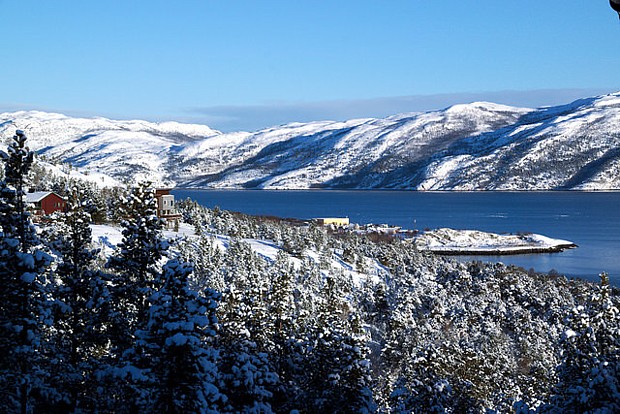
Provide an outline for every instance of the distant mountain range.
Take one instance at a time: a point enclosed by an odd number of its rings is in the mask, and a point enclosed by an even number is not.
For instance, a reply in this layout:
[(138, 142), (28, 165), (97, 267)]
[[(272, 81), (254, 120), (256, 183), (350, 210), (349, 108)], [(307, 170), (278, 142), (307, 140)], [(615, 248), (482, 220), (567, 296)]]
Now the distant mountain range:
[(222, 133), (205, 126), (171, 122), (115, 121), (102, 118), (87, 119), (34, 111), (0, 114), (0, 138), (7, 143), (16, 128), (26, 130), (31, 148), (44, 159), (69, 163), (82, 171), (104, 173), (118, 179), (129, 181), (147, 178), (160, 184), (188, 187), (272, 189), (332, 188), (337, 189), (478, 190), (601, 190), (620, 189), (620, 93), (577, 100), (567, 105), (534, 109), (519, 108), (484, 102), (456, 105), (440, 111), (402, 114), (380, 119), (294, 123), (253, 132)]

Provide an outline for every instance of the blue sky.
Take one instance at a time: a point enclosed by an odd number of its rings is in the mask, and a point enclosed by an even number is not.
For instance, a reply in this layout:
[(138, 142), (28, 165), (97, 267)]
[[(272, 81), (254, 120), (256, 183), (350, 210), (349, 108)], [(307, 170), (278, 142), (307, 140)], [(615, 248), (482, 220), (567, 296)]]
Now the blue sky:
[(221, 130), (251, 130), (288, 122), (378, 116), (401, 112), (438, 109), (451, 104), (482, 100), (525, 106), (538, 106), (569, 102), (577, 98), (620, 90), (620, 22), (605, 0), (355, 0), (287, 0), (174, 1), (0, 0), (0, 38), (2, 42), (0, 111), (36, 109), (83, 116), (104, 116), (118, 119), (139, 118), (157, 121), (170, 120), (204, 123)]

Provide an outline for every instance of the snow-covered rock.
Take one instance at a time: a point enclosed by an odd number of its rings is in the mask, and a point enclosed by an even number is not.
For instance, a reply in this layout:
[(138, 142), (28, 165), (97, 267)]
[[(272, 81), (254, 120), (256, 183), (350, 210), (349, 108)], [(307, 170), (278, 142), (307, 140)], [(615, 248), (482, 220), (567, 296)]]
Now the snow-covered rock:
[(500, 234), (471, 230), (458, 230), (446, 228), (443, 228), (424, 232), (411, 240), (419, 250), (430, 251), (439, 254), (449, 254), (453, 255), (462, 254), (501, 255), (552, 252), (558, 252), (570, 248), (577, 247), (573, 242), (559, 239), (554, 239), (541, 235), (528, 233), (524, 234)]

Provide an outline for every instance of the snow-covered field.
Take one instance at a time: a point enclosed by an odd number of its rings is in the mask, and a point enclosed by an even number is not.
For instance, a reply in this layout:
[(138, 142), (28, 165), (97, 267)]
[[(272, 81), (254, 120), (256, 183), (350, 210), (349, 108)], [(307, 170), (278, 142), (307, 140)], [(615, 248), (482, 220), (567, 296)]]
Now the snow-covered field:
[(573, 242), (559, 239), (553, 239), (539, 234), (498, 234), (472, 230), (458, 230), (442, 228), (425, 232), (413, 239), (414, 243), (419, 250), (428, 251), (440, 254), (469, 254), (502, 255), (551, 252), (558, 252), (568, 248), (577, 247)]

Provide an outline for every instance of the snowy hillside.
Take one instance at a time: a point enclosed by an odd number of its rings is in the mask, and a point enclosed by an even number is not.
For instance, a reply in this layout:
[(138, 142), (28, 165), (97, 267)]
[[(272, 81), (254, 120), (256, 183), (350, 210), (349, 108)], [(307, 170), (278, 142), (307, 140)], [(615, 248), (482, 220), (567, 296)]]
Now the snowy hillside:
[(17, 127), (25, 129), (30, 137), (30, 144), (41, 155), (70, 163), (79, 168), (103, 173), (129, 180), (147, 176), (154, 181), (188, 187), (286, 189), (331, 188), (442, 190), (473, 190), (620, 189), (620, 93), (610, 95), (580, 100), (564, 106), (535, 109), (527, 109), (482, 102), (454, 106), (438, 111), (397, 115), (382, 119), (366, 119), (288, 124), (255, 132), (220, 133), (205, 126), (171, 123), (155, 124), (142, 121), (113, 121), (101, 118), (79, 119), (38, 112), (0, 113), (0, 136), (6, 141)]
[(36, 151), (40, 157), (54, 161), (62, 161), (91, 174), (99, 173), (114, 177), (122, 181), (145, 178), (161, 183), (170, 183), (167, 165), (175, 152), (184, 144), (210, 136), (218, 135), (219, 132), (202, 125), (190, 125), (173, 122), (155, 123), (143, 121), (116, 121), (103, 118), (72, 118), (59, 114), (34, 111), (0, 114), (0, 136), (4, 142), (8, 142), (16, 129), (23, 129), (29, 137), (28, 143), (31, 149)]
[(382, 119), (364, 119), (341, 122), (320, 122), (305, 124), (293, 124), (257, 132), (245, 138), (241, 151), (234, 151), (235, 154), (244, 153), (243, 160), (229, 160), (217, 153), (216, 146), (207, 140), (189, 145), (179, 155), (187, 162), (182, 164), (179, 178), (193, 186), (268, 188), (304, 188), (321, 187), (372, 188), (391, 187), (391, 183), (385, 181), (386, 174), (412, 163), (418, 163), (446, 148), (460, 138), (495, 130), (496, 128), (511, 124), (528, 111), (493, 104), (477, 103), (468, 105), (458, 105), (443, 111), (418, 114), (404, 114)]

